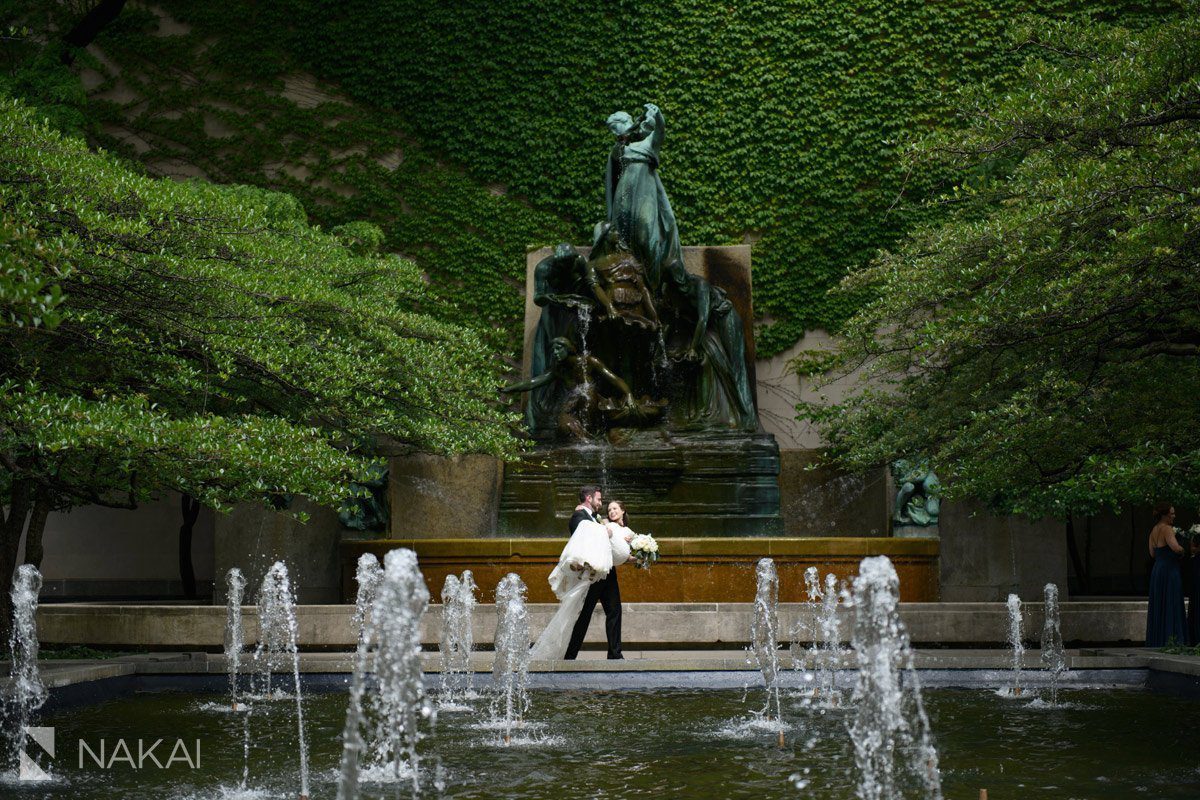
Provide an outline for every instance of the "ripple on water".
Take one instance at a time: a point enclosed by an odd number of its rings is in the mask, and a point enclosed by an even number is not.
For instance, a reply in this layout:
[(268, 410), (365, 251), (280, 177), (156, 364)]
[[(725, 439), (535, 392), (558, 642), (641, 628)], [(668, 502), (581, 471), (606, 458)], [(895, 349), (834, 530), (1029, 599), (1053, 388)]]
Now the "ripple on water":
[(566, 745), (567, 739), (561, 735), (539, 734), (531, 732), (523, 732), (511, 736), (506, 742), (502, 734), (484, 740), (481, 744), (486, 747), (517, 748), (558, 748)]
[(0, 787), (10, 788), (14, 790), (23, 789), (31, 791), (35, 790), (56, 789), (65, 788), (71, 785), (69, 780), (64, 776), (48, 771), (46, 779), (22, 779), (17, 772), (9, 770), (0, 772)]
[(540, 731), (546, 727), (546, 723), (538, 721), (519, 720), (508, 723), (502, 719), (487, 719), (472, 723), (469, 727), (474, 730), (489, 731), (501, 731), (506, 730), (532, 732)]
[(728, 721), (723, 725), (710, 733), (710, 738), (743, 738), (749, 734), (762, 733), (785, 733), (790, 730), (789, 724), (785, 721), (777, 719), (769, 719), (759, 716)]
[(208, 701), (199, 703), (196, 707), (197, 710), (208, 713), (244, 713), (249, 710), (249, 705), (245, 703), (238, 703), (235, 708), (230, 702), (221, 702)]
[(475, 710), (472, 706), (454, 701), (438, 701), (437, 708), (439, 713), (462, 713), (471, 712)]

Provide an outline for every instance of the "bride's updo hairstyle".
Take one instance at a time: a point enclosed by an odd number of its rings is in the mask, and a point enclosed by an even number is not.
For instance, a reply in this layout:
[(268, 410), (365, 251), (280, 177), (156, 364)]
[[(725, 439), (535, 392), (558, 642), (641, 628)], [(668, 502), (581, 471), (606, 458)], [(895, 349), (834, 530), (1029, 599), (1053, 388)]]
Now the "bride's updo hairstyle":
[(627, 528), (629, 527), (628, 516), (624, 503), (619, 500), (611, 500), (608, 505), (616, 504), (621, 511), (621, 519), (619, 524)]

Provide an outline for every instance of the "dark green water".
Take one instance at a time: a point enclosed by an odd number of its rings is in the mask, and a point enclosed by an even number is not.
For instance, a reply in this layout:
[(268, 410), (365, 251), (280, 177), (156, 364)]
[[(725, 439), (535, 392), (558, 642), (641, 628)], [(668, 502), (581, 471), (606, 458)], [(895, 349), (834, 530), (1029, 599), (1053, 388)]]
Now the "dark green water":
[[(495, 732), (472, 727), (485, 714), (441, 713), (432, 736), (423, 743), (422, 776), (428, 798), (440, 796), (433, 788), (435, 772), (444, 777), (447, 798), (756, 798), (853, 798), (855, 776), (844, 711), (803, 709), (793, 701), (785, 748), (777, 747), (777, 734), (744, 724), (761, 703), (760, 693), (735, 691), (580, 691), (534, 691), (531, 719), (542, 724), (532, 737), (542, 742), (502, 747)], [(988, 788), (990, 800), (1068, 800), (1072, 798), (1200, 798), (1200, 751), (1194, 746), (1200, 701), (1132, 689), (1063, 691), (1061, 708), (1046, 708), (979, 690), (926, 690), (926, 701), (940, 756), (946, 797), (977, 800), (980, 788)], [(0, 783), (0, 797), (53, 799), (295, 797), (297, 792), (294, 706), (287, 702), (259, 703), (251, 717), (250, 794), (239, 793), (243, 764), (242, 715), (215, 710), (217, 695), (165, 692), (132, 695), (46, 717), (40, 723), (57, 729), (51, 784)], [(326, 692), (306, 697), (313, 798), (333, 798), (346, 695)], [(194, 770), (180, 760), (165, 770), (148, 761), (137, 771), (124, 761), (102, 770), (86, 755), (80, 768), (78, 741), (82, 738), (95, 752), (104, 738), (110, 752), (123, 737), (136, 761), (136, 740), (164, 739), (154, 754), (164, 763), (181, 736), (194, 760), (196, 739), (200, 741), (200, 765)], [(409, 797), (408, 786), (366, 785), (363, 797)], [(809, 783), (798, 790), (788, 777), (797, 772)]]

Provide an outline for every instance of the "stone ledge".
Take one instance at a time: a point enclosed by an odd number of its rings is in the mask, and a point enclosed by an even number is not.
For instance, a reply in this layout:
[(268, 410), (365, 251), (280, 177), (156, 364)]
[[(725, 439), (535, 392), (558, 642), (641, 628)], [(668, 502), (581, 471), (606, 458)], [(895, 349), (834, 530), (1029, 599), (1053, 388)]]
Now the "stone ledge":
[[(86, 604), (42, 604), (37, 615), (42, 644), (83, 644), (106, 647), (136, 647), (163, 650), (198, 649), (221, 650), (224, 640), (225, 608), (213, 606)], [(754, 608), (752, 603), (626, 603), (623, 607), (623, 636), (630, 649), (737, 648), (747, 643)], [(1007, 609), (1003, 603), (901, 603), (900, 610), (915, 645), (1006, 645), (1008, 632)], [(1062, 604), (1062, 632), (1066, 642), (1089, 644), (1139, 643), (1144, 635), (1146, 605), (1144, 601), (1088, 602)], [(320, 650), (351, 649), (358, 638), (352, 624), (353, 607), (345, 605), (320, 606), (304, 605), (297, 610), (301, 648)], [(808, 603), (780, 603), (780, 630), (785, 636), (813, 629), (813, 610)], [(495, 607), (490, 604), (479, 604), (473, 622), (476, 643), (490, 645), (495, 629)], [(431, 606), (422, 623), (422, 642), (436, 647), (440, 630), (441, 606)], [(531, 630), (536, 637), (557, 610), (556, 604), (529, 604)], [(1037, 641), (1042, 625), (1041, 603), (1024, 605), (1026, 640)], [(598, 607), (585, 642), (595, 645), (604, 643), (603, 614)], [(243, 607), (246, 641), (255, 641), (258, 632), (256, 607)], [(839, 628), (844, 641), (849, 639), (852, 618), (849, 609), (839, 613)]]

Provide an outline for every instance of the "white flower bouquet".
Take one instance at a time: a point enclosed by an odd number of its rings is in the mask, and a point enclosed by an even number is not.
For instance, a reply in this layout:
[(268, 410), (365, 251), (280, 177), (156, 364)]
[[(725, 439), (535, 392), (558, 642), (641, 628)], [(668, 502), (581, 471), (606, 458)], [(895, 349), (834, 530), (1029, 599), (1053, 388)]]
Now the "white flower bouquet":
[(652, 563), (658, 560), (658, 554), (659, 546), (653, 536), (648, 534), (635, 534), (630, 543), (630, 550), (639, 568), (648, 569)]

